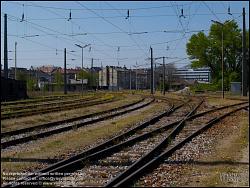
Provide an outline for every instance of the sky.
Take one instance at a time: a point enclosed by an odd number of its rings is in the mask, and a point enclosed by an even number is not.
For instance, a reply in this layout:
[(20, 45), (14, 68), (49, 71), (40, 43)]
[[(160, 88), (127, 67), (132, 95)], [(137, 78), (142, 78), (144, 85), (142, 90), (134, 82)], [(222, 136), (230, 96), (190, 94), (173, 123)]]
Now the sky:
[[(45, 65), (51, 65), (63, 67), (64, 63), (64, 47), (67, 51), (67, 67), (73, 68), (82, 66), (82, 50), (74, 44), (84, 46), (90, 44), (83, 51), (83, 60), (84, 67), (91, 67), (91, 58), (93, 58), (93, 66), (104, 66), (109, 65), (118, 66), (126, 66), (127, 68), (144, 67), (150, 67), (150, 46), (153, 48), (153, 58), (167, 56), (165, 63), (174, 63), (177, 68), (190, 64), (186, 50), (186, 44), (192, 35), (204, 30), (207, 35), (212, 24), (211, 20), (223, 22), (234, 19), (242, 30), (242, 10), (244, 6), (246, 10), (246, 28), (249, 29), (249, 1), (1, 1), (1, 63), (3, 66), (3, 52), (4, 14), (7, 14), (8, 20), (8, 58), (9, 67), (14, 67), (14, 58), (15, 42), (17, 42), (17, 67), (23, 67), (27, 68)], [(157, 62), (162, 63), (160, 58)]]

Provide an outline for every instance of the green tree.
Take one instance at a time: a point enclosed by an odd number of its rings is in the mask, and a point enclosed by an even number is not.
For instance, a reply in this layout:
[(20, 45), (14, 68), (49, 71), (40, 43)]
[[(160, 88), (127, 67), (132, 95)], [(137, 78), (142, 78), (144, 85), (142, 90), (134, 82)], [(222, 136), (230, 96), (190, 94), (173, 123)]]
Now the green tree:
[(32, 91), (36, 90), (38, 86), (37, 87), (37, 82), (35, 77), (28, 75), (24, 72), (18, 71), (17, 72), (17, 80), (19, 80), (26, 81), (27, 89), (27, 90)]
[(23, 73), (25, 72), (17, 71), (16, 76), (17, 76), (17, 80), (27, 81), (27, 74)]
[[(220, 25), (215, 23), (211, 25), (210, 30), (208, 36), (207, 36), (202, 32), (192, 35), (189, 41), (186, 46), (187, 48), (187, 53), (192, 64), (190, 65), (194, 68), (197, 68), (205, 66), (209, 67), (211, 71), (211, 76), (213, 81), (217, 83), (221, 78), (221, 68), (222, 40), (222, 28), (223, 30), (223, 35), (224, 57), (224, 74), (226, 87), (228, 87), (231, 81), (240, 81), (241, 79), (242, 50), (242, 32), (239, 27), (235, 21), (231, 21), (229, 22), (225, 22), (223, 27)], [(249, 35), (249, 31), (246, 32), (247, 44), (247, 55), (249, 52), (249, 41), (248, 43)], [(249, 59), (248, 54), (247, 57)]]
[(56, 89), (59, 90), (62, 88), (63, 82), (63, 77), (61, 73), (57, 70), (55, 74), (55, 77)]
[(36, 83), (36, 79), (32, 77), (31, 77), (27, 79), (27, 88), (29, 91), (33, 91), (36, 90), (36, 86), (37, 88)]
[(78, 73), (77, 74), (77, 79), (88, 79), (89, 77), (89, 73), (86, 71), (82, 70)]
[(79, 79), (83, 79), (81, 78), (86, 79), (88, 80), (88, 84), (87, 85), (91, 87), (93, 86), (97, 86), (97, 82), (96, 84), (98, 77), (98, 73), (93, 72), (89, 71), (91, 72), (83, 71), (82, 70), (77, 74), (77, 78)]

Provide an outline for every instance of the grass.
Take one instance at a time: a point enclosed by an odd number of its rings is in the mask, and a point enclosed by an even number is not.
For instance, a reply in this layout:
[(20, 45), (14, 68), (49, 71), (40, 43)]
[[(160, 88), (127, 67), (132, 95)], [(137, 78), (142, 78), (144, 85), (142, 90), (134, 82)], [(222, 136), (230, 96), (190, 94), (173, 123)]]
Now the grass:
[(22, 108), (33, 106), (43, 105), (47, 103), (50, 104), (57, 104), (70, 102), (74, 102), (76, 100), (83, 99), (87, 99), (91, 98), (90, 99), (96, 96), (98, 96), (99, 95), (89, 94), (82, 97), (83, 96), (75, 96), (64, 98), (57, 98), (53, 100), (50, 102), (47, 101), (51, 101), (47, 99), (31, 101), (33, 103), (26, 102), (28, 103), (19, 104), (21, 103), (17, 104), (12, 104), (4, 106), (3, 106), (2, 110), (5, 109), (20, 107), (24, 107)]
[[(80, 95), (79, 94), (76, 94), (72, 95), (56, 95), (46, 96), (42, 96), (34, 98), (25, 99), (13, 101), (3, 102), (1, 102), (2, 106), (3, 104), (8, 105), (14, 105), (20, 103), (24, 104), (27, 103), (31, 103), (44, 101), (53, 100), (57, 100), (59, 98), (63, 99), (67, 98), (80, 97)], [(92, 95), (92, 93), (86, 93), (88, 94), (84, 94), (87, 95)]]
[[(235, 164), (221, 164), (213, 166), (208, 166), (194, 167), (196, 172), (197, 170), (205, 175), (200, 181), (198, 185), (189, 184), (191, 186), (198, 186), (215, 187), (220, 186), (218, 187), (239, 186), (247, 186), (246, 182), (249, 182), (249, 178), (239, 184), (235, 185), (235, 182), (231, 181), (226, 181), (222, 178), (226, 176), (224, 175), (231, 176), (237, 176), (241, 174), (247, 168), (249, 172), (249, 170), (247, 166), (237, 164), (241, 160), (243, 156), (242, 152), (246, 147), (249, 143), (249, 123), (248, 116), (243, 114), (241, 111), (236, 114), (237, 119), (233, 123), (238, 126), (237, 129), (233, 129), (232, 132), (224, 138), (218, 141), (212, 154), (199, 160), (205, 160), (210, 162), (217, 161), (222, 161), (226, 162), (235, 163)], [(240, 175), (239, 178), (243, 178)], [(226, 122), (228, 126), (229, 123)], [(231, 127), (227, 129), (232, 129)]]
[[(70, 153), (74, 151), (81, 151), (87, 146), (99, 141), (104, 138), (107, 139), (111, 137), (116, 133), (126, 128), (130, 127), (134, 124), (139, 121), (145, 120), (145, 117), (150, 116), (157, 111), (161, 111), (167, 107), (162, 103), (157, 103), (159, 104), (154, 104), (150, 107), (139, 112), (134, 112), (129, 117), (124, 117), (120, 119), (116, 120), (110, 120), (86, 127), (70, 132), (58, 135), (53, 136), (45, 140), (40, 140), (35, 143), (30, 145), (28, 150), (23, 150), (16, 154), (14, 151), (2, 153), (2, 157), (23, 157), (46, 158), (56, 158), (61, 156), (61, 155), (65, 157), (65, 153)], [(8, 172), (9, 171), (19, 171), (24, 170), (28, 168), (25, 163), (21, 169), (20, 163), (14, 163), (10, 164), (6, 163), (2, 163), (2, 171)], [(31, 166), (34, 167), (39, 164), (35, 163), (30, 163)]]
[(10, 108), (7, 107), (5, 111), (1, 111), (1, 115), (5, 115), (19, 113), (24, 113), (32, 111), (33, 111), (35, 107), (36, 112), (38, 110), (42, 110), (58, 108), (70, 106), (74, 104), (80, 104), (85, 99), (87, 103), (91, 102), (92, 101), (97, 101), (114, 98), (114, 95), (107, 95), (101, 96), (95, 95), (97, 96), (84, 96), (80, 102), (79, 100), (81, 97), (77, 99), (73, 99), (54, 101), (51, 104), (47, 105), (43, 103), (42, 103), (38, 105), (30, 105), (29, 103), (29, 106), (23, 105), (20, 106), (24, 106), (20, 109), (16, 109)]
[(14, 130), (23, 128), (30, 127), (41, 124), (42, 123), (46, 123), (54, 121), (76, 117), (80, 116), (81, 115), (85, 115), (91, 113), (98, 112), (114, 108), (125, 104), (134, 102), (140, 99), (142, 97), (136, 96), (132, 98), (130, 94), (126, 96), (120, 95), (122, 96), (115, 96), (117, 97), (117, 101), (92, 106), (79, 108), (71, 110), (50, 113), (25, 117), (15, 118), (3, 120), (1, 120), (1, 131), (5, 132), (6, 131)]
[(225, 99), (227, 98), (221, 99), (211, 97), (207, 97), (207, 99), (206, 99), (209, 104), (215, 106), (221, 106), (235, 104), (241, 102), (239, 101), (238, 101), (230, 99)]

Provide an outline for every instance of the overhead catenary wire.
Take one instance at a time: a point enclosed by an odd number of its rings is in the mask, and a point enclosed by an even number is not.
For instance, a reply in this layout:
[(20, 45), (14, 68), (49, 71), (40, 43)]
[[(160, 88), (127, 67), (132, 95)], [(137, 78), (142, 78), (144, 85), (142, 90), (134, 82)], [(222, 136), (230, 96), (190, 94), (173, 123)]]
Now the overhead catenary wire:
[[(92, 10), (110, 11), (123, 10), (129, 10), (127, 9), (134, 10), (143, 10), (154, 9), (158, 9), (170, 7), (169, 5), (161, 5), (163, 6), (158, 6), (146, 7), (130, 8), (132, 7), (124, 8), (120, 8), (116, 9), (112, 8), (107, 9), (107, 8), (100, 9), (96, 8), (92, 8)], [(76, 8), (71, 8), (73, 7), (67, 8), (58, 7), (46, 6), (38, 5), (26, 4), (26, 6), (46, 8), (49, 9), (53, 9), (69, 11), (69, 10), (82, 11), (86, 9)], [(178, 6), (185, 6), (189, 4), (181, 4), (179, 5), (175, 5)], [(10, 1), (10, 3), (14, 3), (12, 2)]]
[(216, 18), (218, 20), (221, 22), (220, 18), (215, 14), (213, 10), (209, 7), (205, 1), (202, 1), (203, 3), (209, 10)]
[[(129, 24), (129, 33), (130, 31), (129, 35), (133, 34), (131, 32), (131, 28), (132, 26), (134, 30), (135, 30), (132, 24), (131, 23), (131, 14), (129, 12), (129, 8), (127, 11), (127, 15), (125, 19), (127, 19)], [(106, 2), (106, 4), (107, 4), (112, 8), (116, 9), (118, 13), (122, 16), (123, 16), (121, 12), (119, 11), (121, 10), (119, 10), (110, 4)], [(131, 39), (135, 41), (136, 45), (138, 43), (134, 40), (136, 39), (134, 39), (130, 36)], [(140, 45), (139, 47), (138, 45), (139, 49), (141, 49)], [(132, 32), (135, 33), (135, 32), (136, 31)], [(140, 40), (142, 41), (141, 38)]]
[[(43, 36), (53, 36), (51, 35), (58, 36), (62, 36), (60, 35), (67, 36), (72, 36), (89, 35), (107, 35), (112, 34), (110, 35), (117, 34), (125, 34), (122, 32), (99, 32), (97, 33), (74, 33), (74, 35), (65, 33), (61, 34), (48, 33), (46, 34), (31, 34), (31, 36), (35, 36), (34, 35), (42, 37)], [(157, 31), (138, 31), (130, 33), (128, 34), (131, 35), (139, 35), (146, 34), (163, 33), (182, 33), (184, 32), (181, 30), (159, 30)], [(199, 30), (185, 31), (184, 33), (194, 33), (204, 31), (209, 31), (209, 29), (203, 29)], [(25, 35), (21, 35), (7, 34), (10, 36), (21, 36), (25, 37)], [(110, 45), (111, 46), (113, 47), (114, 46)]]
[[(192, 15), (196, 16), (200, 14), (201, 15), (212, 15), (217, 14), (217, 16), (222, 15), (228, 15), (227, 7), (225, 8), (225, 12), (219, 14), (216, 10), (212, 13), (207, 14), (206, 12), (200, 13), (198, 9), (202, 3), (200, 3), (195, 12), (191, 14), (190, 10), (193, 2), (188, 2), (184, 7), (180, 4), (175, 3), (167, 7), (171, 8), (175, 7), (175, 8), (180, 16), (181, 10), (182, 8), (184, 13), (182, 14), (186, 16), (186, 20), (182, 19), (183, 28), (181, 29), (180, 27), (175, 30), (171, 29), (170, 27), (166, 29), (158, 29), (158, 28), (153, 31), (143, 30), (144, 29), (137, 30), (133, 29), (129, 31), (126, 31), (127, 28), (123, 29), (124, 25), (119, 25), (120, 22), (112, 22), (124, 31), (113, 31), (109, 29), (105, 32), (106, 31), (94, 32), (95, 31), (90, 32), (84, 31), (83, 33), (82, 28), (91, 28), (88, 30), (91, 31), (92, 28), (86, 25), (83, 26), (85, 27), (81, 27), (80, 20), (83, 19), (88, 19), (88, 16), (81, 18), (78, 14), (79, 19), (75, 16), (76, 14), (74, 9), (71, 9), (77, 7), (69, 5), (65, 10), (60, 12), (63, 14), (58, 14), (56, 11), (60, 9), (45, 8), (42, 6), (29, 6), (32, 7), (38, 7), (46, 10), (50, 12), (54, 12), (58, 16), (54, 19), (62, 20), (67, 28), (66, 32), (62, 30), (58, 30), (58, 28), (54, 27), (45, 26), (42, 22), (33, 22), (38, 23), (42, 26), (48, 27), (60, 32), (60, 33), (45, 29), (35, 25), (27, 25), (33, 28), (26, 28), (26, 31), (23, 32), (25, 33), (19, 32), (23, 30), (17, 28), (16, 36), (15, 34), (9, 34), (8, 36), (12, 35), (16, 37), (22, 38), (26, 40), (32, 38), (35, 43), (37, 41), (44, 44), (43, 38), (39, 37), (45, 37), (50, 35), (67, 44), (71, 45), (73, 41), (79, 40), (83, 42), (91, 42), (94, 51), (94, 55), (101, 57), (105, 54), (104, 58), (107, 57), (114, 57), (118, 58), (118, 55), (116, 51), (118, 45), (122, 49), (119, 55), (123, 56), (123, 51), (135, 50), (142, 51), (144, 55), (140, 56), (142, 59), (148, 56), (147, 52), (148, 48), (147, 45), (143, 44), (145, 42), (137, 41), (142, 37), (143, 40), (148, 35), (160, 34), (163, 38), (158, 42), (154, 40), (158, 40), (152, 37), (153, 40), (146, 41), (149, 42), (153, 45), (157, 45), (155, 49), (161, 50), (165, 50), (166, 44), (171, 47), (170, 50), (174, 52), (175, 51), (179, 40), (179, 44), (183, 39), (188, 39), (188, 36), (185, 37), (185, 35), (193, 32), (208, 31), (207, 29), (194, 31), (189, 31), (189, 24), (192, 20)], [(132, 9), (122, 7), (121, 11), (123, 15), (106, 16), (105, 12), (101, 14), (102, 17), (97, 16), (91, 18), (97, 18), (101, 19), (105, 18), (111, 22), (109, 18), (113, 17), (122, 18), (124, 24), (126, 15), (130, 21), (134, 18), (153, 17), (161, 16), (161, 14), (155, 15), (151, 15), (149, 10), (146, 14), (140, 14), (144, 12), (135, 11)], [(115, 34), (124, 34), (134, 36), (132, 37), (128, 36), (131, 40), (121, 42), (119, 41), (115, 41), (110, 43), (106, 39), (110, 36), (101, 36), (102, 41), (96, 39), (94, 35), (112, 35)], [(26, 6), (25, 16), (25, 20), (28, 21), (37, 20), (33, 16), (32, 17), (29, 10), (27, 15), (27, 8)], [(179, 33), (183, 35), (178, 38), (172, 37), (170, 33), (177, 34)], [(162, 14), (166, 16), (176, 16), (176, 14), (171, 14), (169, 11), (169, 14)], [(94, 36), (86, 37), (88, 41), (84, 41), (85, 35), (92, 35)], [(34, 26), (35, 28), (43, 30), (36, 33), (35, 29), (33, 30)], [(87, 13), (89, 12), (84, 8), (80, 8), (80, 11), (84, 11)], [(72, 32), (68, 31), (69, 27), (70, 23), (72, 27)], [(46, 18), (49, 14), (44, 18), (40, 18), (40, 20), (45, 20), (50, 18)], [(21, 19), (21, 13), (18, 14), (19, 22)], [(164, 45), (164, 49), (158, 49), (162, 46), (160, 45)], [(67, 22), (67, 19), (71, 17), (70, 22)], [(236, 9), (230, 9), (230, 13), (235, 10)], [(33, 2), (25, 2), (26, 5)], [(87, 6), (93, 10), (92, 6), (88, 6), (88, 3)], [(132, 41), (133, 37), (137, 42)], [(113, 8), (117, 13), (117, 8)], [(58, 49), (58, 45), (55, 45), (56, 49)], [(106, 7), (100, 7), (100, 10)], [(74, 28), (79, 26), (78, 30)], [(127, 12), (128, 10), (130, 10), (128, 15)], [(139, 46), (142, 48), (135, 48)], [(139, 55), (141, 53), (135, 52)], [(168, 36), (171, 36), (169, 40)], [(114, 50), (108, 50), (112, 48)], [(28, 22), (23, 22), (26, 24)], [(165, 33), (167, 35), (162, 35)], [(105, 48), (100, 48), (103, 46)], [(71, 16), (68, 14), (71, 13)], [(57, 43), (51, 44), (53, 45)], [(22, 4), (19, 5), (22, 6)]]
[[(76, 3), (77, 3), (81, 6), (85, 8), (94, 14), (100, 17), (105, 21), (113, 26), (119, 30), (125, 33), (126, 34), (127, 34), (129, 33), (118, 26), (114, 24), (105, 18), (94, 11), (90, 9), (84, 5), (79, 2), (76, 1)], [(136, 44), (138, 46), (137, 42), (133, 40)], [(146, 54), (143, 50), (141, 51)]]
[[(105, 46), (110, 47), (110, 46), (95, 36), (93, 37), (97, 39), (95, 40), (97, 40), (104, 44)], [(47, 11), (51, 12), (53, 14), (61, 16), (61, 15), (57, 13), (54, 11), (49, 10), (45, 9)], [(81, 26), (76, 23), (71, 19), (71, 21), (70, 19), (71, 23), (77, 25), (79, 27)], [(109, 56), (109, 55), (105, 53), (104, 55)], [(73, 36), (68, 35), (71, 37)], [(42, 8), (41, 6), (40, 8)], [(78, 40), (77, 42), (79, 42)]]

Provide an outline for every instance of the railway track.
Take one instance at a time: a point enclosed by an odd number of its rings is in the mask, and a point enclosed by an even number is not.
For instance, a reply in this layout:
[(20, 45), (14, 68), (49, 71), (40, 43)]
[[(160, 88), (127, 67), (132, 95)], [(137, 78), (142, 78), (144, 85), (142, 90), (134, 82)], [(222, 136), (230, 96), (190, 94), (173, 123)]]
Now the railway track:
[(66, 104), (79, 102), (83, 101), (87, 101), (91, 100), (96, 99), (101, 96), (87, 96), (83, 98), (73, 99), (62, 101), (43, 102), (41, 103), (35, 104), (37, 103), (33, 104), (29, 104), (27, 105), (21, 104), (23, 105), (17, 105), (5, 106), (1, 108), (1, 112), (8, 111), (14, 111), (26, 108), (30, 109), (42, 107), (45, 108), (43, 107), (48, 107), (54, 105), (56, 106)]
[(90, 114), (84, 116), (73, 118), (66, 120), (55, 122), (44, 124), (33, 127), (7, 132), (1, 134), (1, 147), (2, 149), (15, 145), (33, 140), (34, 140), (67, 131), (74, 129), (74, 130), (81, 127), (86, 125), (91, 124), (108, 119), (137, 110), (146, 106), (150, 105), (155, 100), (154, 98), (147, 101), (144, 100), (146, 99), (143, 99), (133, 103), (125, 105), (112, 109), (101, 112)]
[(3, 114), (1, 114), (1, 120), (3, 120), (13, 118), (29, 116), (34, 115), (47, 113), (60, 111), (64, 110), (68, 110), (76, 108), (85, 107), (110, 102), (115, 100), (115, 98), (113, 95), (112, 98), (111, 98), (92, 100), (91, 99), (83, 102), (77, 102), (72, 104), (68, 104), (61, 106), (53, 106), (41, 109), (37, 108), (38, 109), (28, 109), (24, 111), (14, 112)]
[(25, 133), (28, 132), (34, 131), (35, 130), (39, 130), (45, 128), (54, 127), (52, 126), (60, 125), (64, 123), (69, 123), (83, 119), (94, 117), (100, 115), (111, 112), (125, 108), (139, 103), (146, 99), (144, 98), (143, 98), (139, 100), (128, 104), (117, 107), (112, 109), (99, 112), (89, 114), (76, 117), (63, 120), (59, 121), (52, 122), (43, 124), (30, 127), (16, 130), (3, 132), (1, 134), (1, 138), (12, 136)]
[[(154, 176), (151, 174), (153, 170), (158, 172), (158, 176), (161, 172), (168, 164), (173, 164), (177, 161), (185, 159), (185, 153), (179, 152), (175, 152), (180, 149), (187, 143), (200, 134), (208, 129), (216, 123), (217, 123), (229, 115), (243, 109), (246, 103), (242, 103), (239, 105), (230, 105), (230, 108), (224, 108), (224, 107), (205, 112), (200, 113), (192, 116), (186, 119), (183, 126), (182, 130), (176, 135), (174, 139), (172, 139), (162, 152), (155, 156), (151, 158), (151, 160), (143, 165), (138, 166), (136, 163), (132, 168), (128, 169), (125, 173), (121, 174), (117, 177), (104, 186), (107, 187), (119, 187), (132, 185), (136, 185), (143, 186), (145, 181), (147, 183), (147, 178), (152, 179), (150, 178)], [(139, 182), (135, 183), (139, 178), (140, 178)], [(167, 164), (161, 164), (165, 162)], [(148, 176), (142, 176), (146, 174)]]
[[(186, 121), (190, 121), (203, 116), (206, 114), (216, 112), (220, 110), (235, 106), (243, 105), (247, 102), (230, 105), (210, 110), (194, 115), (192, 115), (197, 109), (201, 103), (200, 103), (190, 112), (184, 110), (181, 114), (177, 115), (178, 116), (182, 115), (179, 120), (165, 124), (157, 126), (154, 129), (148, 128), (161, 123), (160, 119), (164, 118), (175, 111), (177, 112), (181, 105), (175, 108), (171, 107), (170, 109), (156, 117), (138, 126), (133, 129), (106, 142), (88, 150), (78, 155), (55, 164), (37, 172), (36, 174), (47, 173), (47, 177), (46, 175), (29, 176), (35, 178), (31, 181), (36, 183), (39, 178), (41, 182), (53, 173), (58, 173), (56, 177), (60, 176), (60, 173), (78, 172), (73, 174), (74, 181), (78, 179), (75, 184), (83, 186), (112, 186), (129, 185), (126, 183), (133, 181), (135, 177), (139, 177), (136, 174), (132, 176), (133, 172), (137, 172), (143, 165), (146, 166), (151, 163), (167, 144), (175, 143), (170, 140), (175, 140), (175, 136), (182, 132), (180, 131), (185, 128)], [(19, 182), (26, 183), (30, 181), (29, 179), (21, 179)], [(217, 118), (210, 121), (214, 123), (220, 120)], [(137, 132), (137, 136), (129, 137), (129, 136), (133, 135)], [(156, 144), (149, 144), (146, 140)], [(200, 134), (196, 130), (194, 134)], [(58, 181), (56, 185), (61, 185)], [(139, 152), (144, 152), (144, 156), (142, 157), (143, 154)], [(144, 151), (144, 148), (149, 149)], [(144, 169), (139, 172), (144, 172)]]
[(46, 172), (54, 169), (58, 167), (68, 163), (79, 159), (84, 156), (94, 153), (97, 151), (104, 149), (109, 146), (113, 145), (115, 143), (119, 142), (119, 140), (122, 140), (128, 137), (138, 131), (150, 125), (150, 124), (154, 124), (154, 123), (159, 121), (159, 118), (170, 115), (171, 113), (181, 107), (183, 104), (180, 105), (174, 108), (174, 107), (172, 104), (171, 107), (163, 112), (159, 115), (149, 120), (144, 123), (140, 124), (134, 128), (129, 130), (123, 134), (119, 135), (108, 141), (102, 144), (101, 144), (94, 148), (90, 149), (85, 152), (81, 153), (80, 154), (65, 160), (55, 164), (43, 170), (42, 171), (42, 172)]
[(80, 94), (77, 94), (73, 95), (67, 95), (51, 96), (46, 96), (35, 98), (28, 99), (20, 101), (15, 101), (5, 102), (1, 102), (1, 106), (17, 105), (31, 103), (41, 102), (48, 101), (59, 100), (67, 98), (78, 97), (80, 97)]
[[(183, 107), (178, 109), (169, 117), (164, 117), (154, 124), (148, 126), (140, 131), (136, 133), (131, 137), (124, 139), (122, 142), (111, 147), (96, 153), (89, 156), (85, 160), (81, 160), (81, 162), (86, 162), (86, 165), (81, 165), (81, 170), (78, 163), (77, 172), (75, 166), (73, 169), (76, 173), (72, 176), (76, 181), (67, 185), (71, 186), (103, 186), (112, 179), (119, 174), (125, 172), (138, 161), (142, 161), (141, 158), (143, 157), (143, 163), (147, 160), (144, 156), (152, 150), (156, 151), (160, 149), (166, 135), (170, 134), (173, 130), (175, 126), (170, 126), (158, 132), (154, 131), (164, 127), (165, 123), (174, 122), (174, 119), (188, 116), (194, 113), (199, 106), (200, 106), (202, 102), (196, 103), (198, 102), (190, 102)], [(67, 165), (60, 169), (64, 170), (61, 172), (70, 172), (72, 165)], [(57, 182), (54, 186), (61, 186), (61, 183)], [(62, 180), (65, 185), (64, 177)], [(59, 170), (57, 168), (56, 172)]]

